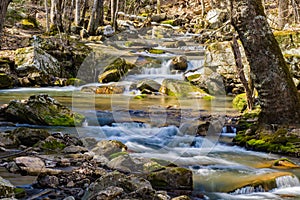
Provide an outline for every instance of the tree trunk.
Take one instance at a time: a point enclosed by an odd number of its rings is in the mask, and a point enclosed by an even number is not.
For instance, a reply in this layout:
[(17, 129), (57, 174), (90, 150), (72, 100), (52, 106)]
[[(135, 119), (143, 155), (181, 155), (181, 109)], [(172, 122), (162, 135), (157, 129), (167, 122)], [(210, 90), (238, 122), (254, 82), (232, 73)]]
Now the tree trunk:
[(202, 11), (201, 14), (203, 18), (205, 14), (205, 4), (204, 0), (201, 0), (201, 5)]
[(98, 4), (98, 0), (94, 0), (94, 1), (90, 17), (89, 23), (87, 29), (88, 33), (90, 34), (94, 34), (95, 30), (94, 31), (95, 23), (95, 16)]
[(50, 25), (49, 14), (48, 1), (46, 0), (44, 2), (45, 6), (46, 16), (46, 33), (49, 33), (50, 31)]
[(78, 26), (79, 26), (80, 22), (80, 0), (75, 0), (75, 25)]
[(232, 14), (232, 23), (239, 35), (239, 37), (244, 47), (247, 58), (250, 65), (251, 71), (250, 75), (254, 82), (254, 85), (258, 92), (261, 103), (260, 123), (273, 124), (291, 124), (300, 123), (300, 100), (294, 83), (293, 82), (291, 75), (278, 44), (267, 21), (261, 1), (257, 0), (231, 0)]
[[(83, 0), (83, 6), (81, 14), (81, 18), (80, 16), (81, 20), (79, 24), (81, 25), (84, 25), (85, 23), (84, 22), (86, 13), (88, 6), (88, 0)], [(86, 28), (86, 26), (83, 27)]]
[(6, 14), (8, 6), (11, 1), (12, 0), (2, 0), (0, 4), (0, 50), (1, 48), (2, 32), (5, 21)]
[(285, 0), (279, 0), (278, 5), (278, 13), (279, 23), (278, 25), (280, 29), (283, 29), (285, 25), (287, 22), (288, 13), (289, 1)]
[(116, 21), (116, 16), (117, 4), (117, 0), (112, 0), (110, 1), (111, 3), (111, 23), (114, 28)]
[(161, 14), (161, 0), (157, 0), (157, 14)]
[(51, 0), (51, 9), (50, 13), (51, 23), (51, 29), (57, 30), (61, 32), (63, 32), (62, 15), (62, 0)]

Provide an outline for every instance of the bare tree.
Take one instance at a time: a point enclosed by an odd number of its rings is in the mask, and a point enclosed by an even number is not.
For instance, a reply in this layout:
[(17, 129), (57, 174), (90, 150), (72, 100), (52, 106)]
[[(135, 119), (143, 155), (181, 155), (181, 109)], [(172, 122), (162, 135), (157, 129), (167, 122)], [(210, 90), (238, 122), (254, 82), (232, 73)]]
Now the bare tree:
[(49, 14), (48, 1), (46, 0), (44, 2), (45, 6), (46, 16), (46, 31), (47, 33), (50, 32), (50, 25)]
[(78, 26), (79, 26), (80, 22), (80, 0), (75, 0), (75, 25)]
[(254, 86), (258, 92), (261, 104), (260, 123), (273, 124), (295, 124), (300, 123), (300, 101), (297, 90), (293, 81), (289, 70), (283, 56), (280, 48), (276, 40), (268, 23), (261, 0), (231, 0), (232, 16), (232, 24), (237, 32), (244, 48), (246, 56), (250, 66), (251, 70), (250, 76), (254, 82)]
[(289, 1), (287, 0), (279, 0), (278, 5), (278, 15), (279, 21), (278, 25), (280, 29), (284, 29), (283, 28), (287, 22), (288, 21), (287, 16), (288, 18)]
[(63, 30), (62, 17), (62, 5), (63, 1), (61, 0), (51, 0), (50, 18), (51, 25), (51, 29), (57, 30), (61, 32), (63, 32), (64, 28)]
[(114, 29), (115, 30), (117, 30), (117, 18), (118, 8), (119, 0), (111, 0), (111, 22)]
[(80, 20), (81, 18), (79, 25), (84, 25), (84, 22), (87, 9), (89, 4), (88, 5), (89, 1), (87, 0), (83, 0), (83, 5), (81, 13), (81, 15)]

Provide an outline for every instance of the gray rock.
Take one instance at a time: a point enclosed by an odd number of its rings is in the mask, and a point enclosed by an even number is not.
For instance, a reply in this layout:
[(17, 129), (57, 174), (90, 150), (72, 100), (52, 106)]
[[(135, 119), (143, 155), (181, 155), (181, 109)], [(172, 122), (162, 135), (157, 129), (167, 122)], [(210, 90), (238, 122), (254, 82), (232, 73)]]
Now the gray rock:
[(65, 147), (63, 151), (68, 154), (77, 153), (81, 153), (88, 152), (88, 149), (84, 147), (80, 146), (71, 145), (66, 147)]
[(0, 196), (1, 200), (3, 198), (9, 198), (14, 196), (14, 191), (13, 191), (15, 187), (7, 180), (2, 178), (1, 176), (0, 178)]
[(16, 70), (18, 77), (23, 78), (28, 78), (31, 85), (50, 85), (54, 77), (60, 76), (61, 70), (60, 64), (59, 64), (58, 60), (38, 47), (27, 47), (16, 50), (15, 64), (17, 65)]
[(103, 140), (99, 142), (98, 142), (96, 146), (96, 147), (91, 150), (93, 152), (97, 155), (103, 155), (107, 157), (111, 155), (112, 154), (124, 151), (126, 151), (127, 147), (122, 143), (118, 141), (114, 140)]

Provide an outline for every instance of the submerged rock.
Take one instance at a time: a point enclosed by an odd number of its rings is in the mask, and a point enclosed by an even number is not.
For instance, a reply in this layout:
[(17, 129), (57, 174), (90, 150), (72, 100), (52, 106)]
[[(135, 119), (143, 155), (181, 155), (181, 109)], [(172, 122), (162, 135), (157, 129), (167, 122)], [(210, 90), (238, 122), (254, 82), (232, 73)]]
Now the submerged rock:
[(178, 80), (170, 79), (165, 79), (162, 83), (162, 85), (159, 91), (163, 94), (165, 94), (169, 96), (182, 97), (197, 97), (206, 98), (210, 98), (213, 97), (209, 95), (201, 89), (195, 86), (190, 84), (190, 83)]
[(29, 99), (24, 101), (16, 100), (11, 101), (5, 109), (4, 107), (4, 113), (6, 117), (10, 120), (23, 123), (34, 124), (39, 125), (62, 126), (74, 126), (79, 125), (80, 127), (83, 122), (85, 117), (79, 113), (73, 112), (65, 106), (61, 104), (51, 97), (45, 94), (41, 94), (39, 95), (34, 95), (29, 97)]
[(147, 79), (140, 81), (137, 83), (137, 89), (138, 89), (143, 92), (144, 91), (146, 90), (150, 92), (158, 92), (161, 86), (160, 84), (153, 80)]

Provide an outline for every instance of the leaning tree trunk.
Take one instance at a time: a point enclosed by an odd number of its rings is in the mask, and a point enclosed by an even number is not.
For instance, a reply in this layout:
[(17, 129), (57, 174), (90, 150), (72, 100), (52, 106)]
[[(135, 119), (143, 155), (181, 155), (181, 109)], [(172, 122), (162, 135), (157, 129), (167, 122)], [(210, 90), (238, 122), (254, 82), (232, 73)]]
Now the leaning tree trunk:
[(2, 32), (2, 31), (4, 24), (7, 10), (8, 6), (11, 1), (12, 0), (2, 0), (0, 4), (0, 50), (1, 48)]
[(280, 29), (283, 29), (285, 25), (287, 22), (288, 13), (289, 5), (289, 1), (285, 0), (279, 0), (278, 5), (278, 15), (279, 23), (278, 25)]
[(291, 75), (278, 44), (267, 21), (262, 4), (260, 0), (231, 0), (232, 5), (232, 23), (238, 33), (245, 50), (246, 56), (249, 62), (251, 70), (251, 76), (254, 82), (254, 85), (258, 92), (261, 103), (261, 109), (260, 122), (268, 124), (291, 124), (300, 123), (300, 100), (294, 83), (293, 82)]
[(94, 0), (94, 1), (91, 13), (90, 18), (87, 29), (88, 33), (92, 35), (95, 33), (95, 16), (98, 4), (98, 1), (100, 0)]

